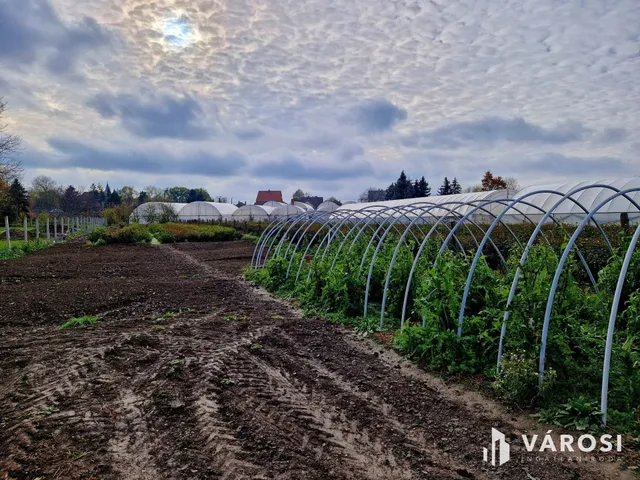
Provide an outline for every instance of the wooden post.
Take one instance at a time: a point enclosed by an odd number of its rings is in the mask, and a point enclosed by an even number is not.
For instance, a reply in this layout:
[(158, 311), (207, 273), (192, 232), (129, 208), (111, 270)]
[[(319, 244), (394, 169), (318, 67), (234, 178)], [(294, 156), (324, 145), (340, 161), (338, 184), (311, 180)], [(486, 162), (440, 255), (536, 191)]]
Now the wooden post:
[(36, 240), (39, 241), (40, 237), (40, 231), (39, 216), (35, 218), (36, 236)]
[(9, 220), (8, 216), (5, 216), (5, 222), (7, 246), (8, 250), (12, 249), (11, 248), (10, 228), (9, 224)]
[(50, 241), (50, 219), (48, 215), (47, 214), (46, 223), (46, 233), (47, 241)]
[(57, 217), (54, 217), (54, 242), (57, 238)]
[(28, 242), (28, 220), (26, 216), (25, 216), (23, 221), (24, 233), (24, 241), (27, 242)]

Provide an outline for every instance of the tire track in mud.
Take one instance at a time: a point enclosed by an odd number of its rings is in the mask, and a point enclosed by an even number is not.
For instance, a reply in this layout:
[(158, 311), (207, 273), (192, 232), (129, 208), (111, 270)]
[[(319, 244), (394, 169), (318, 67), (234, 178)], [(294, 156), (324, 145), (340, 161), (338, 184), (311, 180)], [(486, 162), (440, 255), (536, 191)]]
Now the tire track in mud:
[[(204, 245), (188, 244), (151, 249), (136, 268), (137, 273), (170, 272), (166, 284), (182, 284), (184, 274), (193, 279), (197, 313), (159, 320), (149, 318), (149, 312), (166, 311), (180, 304), (153, 297), (154, 285), (138, 314), (107, 319), (89, 328), (66, 332), (40, 327), (0, 341), (0, 367), (9, 372), (0, 389), (0, 479), (31, 480), (35, 478), (100, 479), (329, 479), (580, 478), (603, 478), (581, 466), (529, 465), (523, 468), (511, 462), (495, 470), (482, 463), (481, 447), (490, 444), (490, 429), (496, 419), (456, 401), (454, 394), (444, 395), (429, 383), (376, 355), (378, 350), (322, 320), (305, 318), (301, 313), (237, 277), (243, 254), (248, 262), (252, 252), (219, 244)], [(131, 258), (130, 250), (103, 248), (115, 257)], [(128, 301), (119, 297), (103, 311), (119, 312), (119, 303)], [(56, 272), (67, 267), (57, 264)]]

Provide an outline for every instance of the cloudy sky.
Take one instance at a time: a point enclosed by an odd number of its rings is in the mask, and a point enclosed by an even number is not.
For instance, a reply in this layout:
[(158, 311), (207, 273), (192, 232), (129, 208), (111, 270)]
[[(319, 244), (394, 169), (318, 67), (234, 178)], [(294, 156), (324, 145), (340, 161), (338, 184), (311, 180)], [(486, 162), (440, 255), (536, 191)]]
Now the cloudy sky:
[(635, 176), (640, 168), (640, 1), (631, 0), (147, 0), (0, 0), (0, 94), (9, 105), (9, 130), (22, 136), (25, 181), (44, 173), (66, 184), (146, 185), (204, 187), (212, 194), (253, 201), (257, 189), (282, 189), (288, 197), (296, 188), (348, 201), (369, 186), (387, 186), (403, 168), (412, 177), (424, 175), (437, 188), (445, 175), (458, 178), (464, 186), (477, 182), (485, 170), (519, 179), (522, 186), (561, 180)]

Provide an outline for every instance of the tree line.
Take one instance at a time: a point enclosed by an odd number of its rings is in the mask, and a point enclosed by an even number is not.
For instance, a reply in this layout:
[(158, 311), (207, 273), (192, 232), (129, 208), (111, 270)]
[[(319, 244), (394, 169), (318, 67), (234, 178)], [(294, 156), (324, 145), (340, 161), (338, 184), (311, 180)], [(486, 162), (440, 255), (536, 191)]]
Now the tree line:
[[(403, 170), (397, 180), (385, 188), (368, 187), (357, 199), (361, 202), (377, 202), (381, 201), (427, 197), (431, 195), (432, 191), (428, 181), (426, 181), (424, 175), (420, 179), (412, 180), (407, 176)], [(519, 190), (520, 186), (515, 178), (506, 178), (494, 175), (491, 171), (487, 171), (484, 175), (479, 184), (466, 188), (464, 192), (468, 193), (471, 192), (488, 191), (504, 189)], [(463, 193), (463, 188), (455, 176), (451, 182), (446, 176), (441, 185), (434, 194), (440, 196), (458, 194)]]

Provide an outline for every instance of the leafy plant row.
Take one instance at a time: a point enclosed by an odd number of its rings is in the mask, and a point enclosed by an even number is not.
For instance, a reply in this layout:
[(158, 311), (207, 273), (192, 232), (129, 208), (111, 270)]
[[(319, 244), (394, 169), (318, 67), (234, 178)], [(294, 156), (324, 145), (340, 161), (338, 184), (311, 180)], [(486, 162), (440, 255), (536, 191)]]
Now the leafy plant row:
[[(628, 239), (615, 235), (617, 247), (613, 256), (595, 234), (580, 245), (595, 245), (591, 254), (598, 262), (589, 262), (597, 276), (598, 293), (585, 282), (584, 267), (573, 257), (563, 271), (553, 307), (547, 347), (546, 371), (542, 388), (538, 387), (538, 371), (542, 326), (548, 296), (563, 242), (553, 230), (548, 232), (556, 235), (554, 242), (540, 242), (534, 246), (524, 266), (506, 326), (506, 334), (500, 372), (496, 368), (498, 345), (509, 292), (522, 251), (513, 240), (502, 252), (507, 260), (506, 268), (484, 255), (475, 271), (466, 305), (462, 337), (456, 334), (463, 290), (475, 251), (469, 249), (464, 253), (451, 248), (438, 255), (442, 240), (429, 240), (419, 261), (408, 293), (407, 324), (399, 328), (405, 289), (418, 244), (412, 237), (400, 248), (390, 279), (386, 308), (385, 329), (391, 331), (393, 348), (433, 370), (444, 374), (480, 376), (499, 398), (521, 407), (538, 409), (545, 420), (580, 428), (597, 427), (605, 339), (612, 299)], [(269, 258), (263, 268), (246, 270), (247, 277), (277, 294), (297, 299), (310, 314), (320, 314), (333, 321), (351, 325), (365, 333), (379, 328), (381, 303), (385, 280), (399, 237), (394, 234), (386, 239), (374, 261), (369, 292), (369, 316), (362, 317), (367, 277), (374, 249), (369, 246), (371, 236), (362, 235), (352, 246), (350, 242), (338, 253), (339, 242), (333, 242), (328, 248), (311, 245), (303, 258), (307, 245), (307, 238), (296, 251), (285, 241), (279, 255)], [(608, 417), (610, 426), (638, 436), (640, 431), (640, 254), (634, 253), (624, 289), (617, 322), (611, 368)]]
[(95, 244), (134, 243), (148, 243), (155, 239), (157, 242), (164, 243), (210, 241), (227, 241), (240, 239), (243, 234), (230, 227), (226, 227), (218, 225), (171, 223), (153, 224), (148, 225), (134, 224), (122, 227), (118, 226), (102, 227), (96, 229), (89, 234), (89, 240)]

